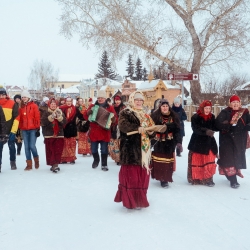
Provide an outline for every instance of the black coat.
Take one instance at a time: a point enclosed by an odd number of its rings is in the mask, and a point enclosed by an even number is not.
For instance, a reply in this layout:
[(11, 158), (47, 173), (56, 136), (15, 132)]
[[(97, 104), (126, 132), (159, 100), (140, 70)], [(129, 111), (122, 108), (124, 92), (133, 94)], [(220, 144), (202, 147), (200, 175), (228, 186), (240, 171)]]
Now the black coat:
[[(176, 114), (172, 111), (170, 111), (170, 114), (166, 117), (170, 118), (171, 117), (173, 122), (171, 123), (167, 123), (167, 128), (166, 132), (162, 133), (156, 133), (161, 137), (162, 134), (165, 134), (166, 139), (169, 133), (173, 133), (173, 139), (171, 140), (160, 141), (154, 140), (153, 139), (152, 144), (154, 148), (154, 152), (158, 153), (169, 154), (175, 152), (176, 145), (177, 143), (181, 143), (180, 130), (180, 122)], [(156, 125), (164, 125), (163, 121), (161, 117), (162, 117), (160, 109), (158, 109), (152, 113), (151, 116)]]
[(216, 141), (214, 137), (207, 136), (206, 133), (207, 130), (211, 130), (215, 131), (217, 130), (215, 126), (215, 117), (212, 113), (212, 115), (211, 119), (206, 120), (201, 116), (197, 114), (194, 114), (191, 119), (191, 126), (193, 131), (188, 147), (189, 150), (193, 152), (201, 154), (208, 155), (210, 150), (215, 154), (219, 153), (218, 152), (218, 149)]
[[(78, 118), (80, 120), (84, 120), (83, 116), (77, 108), (76, 109), (76, 113), (73, 119), (69, 122), (68, 122), (64, 128), (64, 137), (67, 138), (76, 137), (77, 135), (77, 130), (76, 119)], [(64, 115), (66, 115), (65, 113)]]
[(238, 169), (246, 169), (246, 159), (245, 155), (247, 138), (247, 134), (250, 129), (250, 117), (248, 109), (245, 109), (244, 113), (235, 126), (230, 125), (230, 121), (232, 116), (232, 109), (228, 107), (228, 108), (222, 110), (216, 119), (216, 125), (220, 132), (219, 137), (219, 152), (220, 158), (218, 161), (219, 166), (223, 168), (224, 167), (235, 167)]
[(173, 104), (172, 110), (178, 115), (180, 122), (180, 133), (181, 137), (185, 136), (184, 121), (187, 120), (187, 116), (185, 111), (182, 107), (182, 105), (178, 106), (180, 107), (175, 107)]

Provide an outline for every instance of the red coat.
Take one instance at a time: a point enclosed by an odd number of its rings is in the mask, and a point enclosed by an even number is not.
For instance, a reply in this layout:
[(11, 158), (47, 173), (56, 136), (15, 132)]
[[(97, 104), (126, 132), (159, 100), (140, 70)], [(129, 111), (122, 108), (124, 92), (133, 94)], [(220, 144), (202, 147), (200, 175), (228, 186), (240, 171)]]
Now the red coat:
[[(111, 138), (111, 131), (110, 129), (108, 130), (101, 127), (101, 126), (94, 122), (90, 122), (89, 137), (91, 142), (102, 141), (109, 142)], [(105, 107), (108, 112), (114, 113), (116, 119), (115, 123), (117, 123), (117, 118), (116, 113), (113, 106), (107, 104), (107, 106)], [(84, 115), (84, 119), (88, 121), (88, 117), (87, 112), (96, 104), (91, 104), (85, 112)]]
[(31, 101), (26, 104), (22, 104), (20, 109), (19, 110), (20, 121), (19, 122), (19, 128), (22, 130), (26, 130), (39, 129), (40, 127), (40, 114), (38, 106), (32, 101)]

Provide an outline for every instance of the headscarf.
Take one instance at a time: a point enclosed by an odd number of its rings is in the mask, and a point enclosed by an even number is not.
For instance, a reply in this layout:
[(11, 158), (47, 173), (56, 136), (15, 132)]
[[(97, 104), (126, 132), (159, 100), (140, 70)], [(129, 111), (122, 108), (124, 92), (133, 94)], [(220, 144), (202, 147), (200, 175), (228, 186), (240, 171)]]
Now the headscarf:
[[(61, 106), (60, 107), (60, 108), (64, 114), (66, 118), (67, 122), (65, 125), (65, 126), (73, 120), (76, 114), (76, 108), (73, 104), (72, 102), (71, 106), (69, 106), (66, 104), (65, 104)], [(71, 100), (72, 101), (73, 101), (71, 97), (67, 97), (66, 100), (70, 98)]]
[(204, 110), (204, 108), (208, 106), (212, 107), (212, 102), (208, 100), (204, 100), (200, 105), (198, 111), (197, 109), (197, 114), (202, 117), (205, 119), (203, 120), (208, 120), (212, 118), (212, 114), (211, 112), (207, 115), (205, 115)]
[[(60, 129), (59, 128), (59, 123), (57, 119), (54, 119), (52, 123), (53, 131), (53, 135), (55, 138), (58, 134)], [(50, 108), (50, 104), (54, 102), (56, 103), (56, 106), (58, 106), (58, 102), (57, 101), (55, 98), (50, 98), (48, 104), (48, 109), (53, 112), (56, 110), (51, 110)]]

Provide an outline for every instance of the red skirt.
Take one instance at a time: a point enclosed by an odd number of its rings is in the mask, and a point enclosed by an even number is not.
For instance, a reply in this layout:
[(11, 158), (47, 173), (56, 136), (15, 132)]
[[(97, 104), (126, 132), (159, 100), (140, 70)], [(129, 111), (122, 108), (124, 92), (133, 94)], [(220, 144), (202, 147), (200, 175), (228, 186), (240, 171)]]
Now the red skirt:
[(64, 145), (64, 138), (45, 138), (44, 141), (45, 144), (46, 160), (47, 165), (51, 166), (55, 164), (60, 164)]
[(83, 132), (78, 132), (78, 154), (85, 154), (83, 155), (91, 154), (91, 145), (88, 140), (88, 136), (87, 133)]
[(62, 154), (61, 158), (61, 162), (71, 162), (75, 160), (76, 158), (77, 160), (76, 155), (76, 138), (74, 137), (70, 138), (64, 138), (64, 145)]
[(147, 198), (147, 191), (149, 184), (149, 179), (150, 175), (148, 174), (146, 169), (138, 165), (122, 165), (119, 174), (119, 181), (118, 190), (115, 197), (114, 201), (117, 202), (122, 202), (124, 207), (130, 209), (148, 207), (149, 205)]

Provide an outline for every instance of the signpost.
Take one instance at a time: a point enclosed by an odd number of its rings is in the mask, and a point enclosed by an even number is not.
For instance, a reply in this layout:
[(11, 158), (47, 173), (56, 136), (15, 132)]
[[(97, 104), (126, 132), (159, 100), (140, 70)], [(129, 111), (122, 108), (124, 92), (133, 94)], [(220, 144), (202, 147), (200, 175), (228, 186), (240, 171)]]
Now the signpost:
[(187, 73), (169, 73), (168, 76), (168, 80), (181, 80), (182, 82), (182, 106), (184, 106), (184, 81), (190, 81), (199, 80), (199, 74)]

